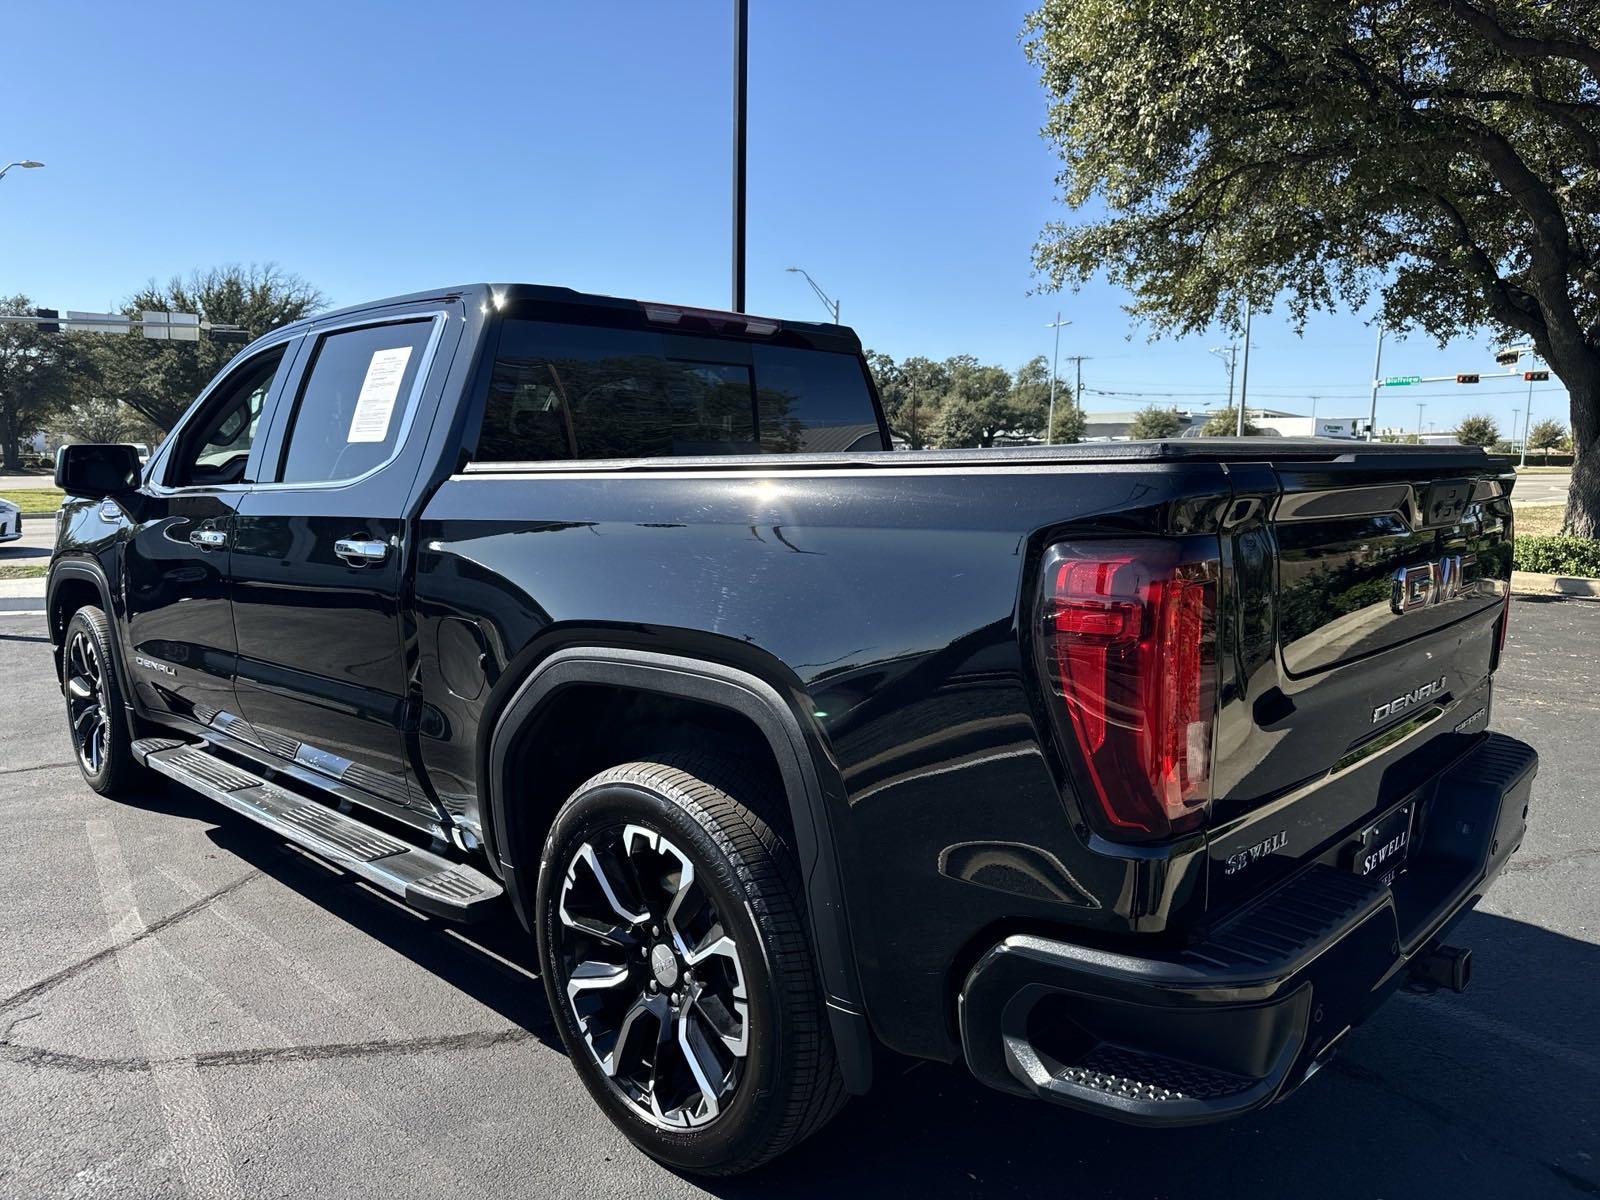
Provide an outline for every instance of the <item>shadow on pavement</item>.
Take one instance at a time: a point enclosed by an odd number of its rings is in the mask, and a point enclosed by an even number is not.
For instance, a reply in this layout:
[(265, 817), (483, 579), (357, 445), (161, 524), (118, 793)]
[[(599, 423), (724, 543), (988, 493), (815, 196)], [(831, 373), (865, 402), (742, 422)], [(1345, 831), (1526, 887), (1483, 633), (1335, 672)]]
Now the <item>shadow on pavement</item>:
[[(695, 1182), (726, 1198), (796, 1195), (953, 1196), (967, 1195), (1253, 1197), (1600, 1195), (1600, 1104), (1600, 1031), (1595, 997), (1600, 978), (1600, 947), (1508, 918), (1474, 912), (1450, 938), (1475, 952), (1474, 990), (1464, 996), (1399, 994), (1350, 1039), (1341, 1057), (1284, 1103), (1226, 1125), (1165, 1131), (1124, 1126), (983, 1089), (959, 1067), (885, 1058), (872, 1094), (853, 1100), (829, 1127), (794, 1151), (750, 1176)], [(212, 823), (212, 842), (560, 1050), (561, 1046), (539, 985), (532, 941), (509, 914), (474, 927), (455, 926), (416, 914), (206, 800), (170, 788), (131, 799), (135, 806)]]

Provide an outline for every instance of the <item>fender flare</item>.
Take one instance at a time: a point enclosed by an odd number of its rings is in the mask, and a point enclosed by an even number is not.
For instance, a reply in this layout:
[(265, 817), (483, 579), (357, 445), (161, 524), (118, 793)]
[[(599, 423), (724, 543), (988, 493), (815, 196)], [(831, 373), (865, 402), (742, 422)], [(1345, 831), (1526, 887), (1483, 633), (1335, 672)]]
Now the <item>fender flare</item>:
[(98, 562), (88, 557), (59, 558), (52, 564), (48, 574), (45, 608), (59, 682), (61, 671), (60, 647), (55, 644), (56, 631), (50, 623), (49, 614), (53, 611), (58, 585), (67, 577), (87, 578), (95, 584), (100, 596), (100, 605), (110, 625), (112, 664), (123, 700), (123, 714), (130, 738), (138, 737), (136, 700), (124, 659), (118, 611), (114, 606), (111, 588), (104, 570)]
[(518, 688), (498, 718), (489, 738), (485, 841), (502, 869), (505, 885), (526, 924), (533, 915), (525, 910), (525, 894), (534, 882), (519, 879), (518, 865), (508, 859), (506, 831), (515, 823), (502, 781), (516, 736), (561, 689), (578, 684), (601, 684), (657, 693), (725, 707), (751, 719), (769, 743), (785, 785), (829, 1023), (848, 1091), (860, 1095), (870, 1086), (873, 1062), (872, 1036), (860, 1001), (861, 989), (850, 936), (841, 873), (822, 786), (803, 727), (777, 690), (756, 675), (718, 662), (626, 648), (596, 646), (563, 648), (538, 663)]

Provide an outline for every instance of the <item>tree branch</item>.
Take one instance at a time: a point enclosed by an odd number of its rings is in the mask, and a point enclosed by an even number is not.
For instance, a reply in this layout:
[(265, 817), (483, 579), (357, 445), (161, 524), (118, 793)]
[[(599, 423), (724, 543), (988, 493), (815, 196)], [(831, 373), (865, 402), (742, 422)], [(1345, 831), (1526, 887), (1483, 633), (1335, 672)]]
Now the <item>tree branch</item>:
[(1511, 33), (1502, 26), (1493, 15), (1478, 8), (1466, 0), (1443, 0), (1443, 6), (1501, 51), (1514, 57), (1539, 59), (1553, 56), (1578, 62), (1600, 79), (1600, 48), (1568, 39), (1531, 37)]

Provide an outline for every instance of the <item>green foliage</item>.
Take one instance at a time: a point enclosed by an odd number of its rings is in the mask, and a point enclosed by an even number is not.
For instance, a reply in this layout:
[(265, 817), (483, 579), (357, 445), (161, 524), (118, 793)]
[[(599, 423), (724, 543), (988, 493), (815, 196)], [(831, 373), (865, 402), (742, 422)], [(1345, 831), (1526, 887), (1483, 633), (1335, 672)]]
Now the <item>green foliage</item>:
[(1600, 577), (1600, 540), (1570, 536), (1518, 536), (1515, 540), (1513, 565), (1518, 570), (1550, 574), (1587, 577)]
[(1165, 409), (1149, 406), (1137, 414), (1130, 428), (1130, 437), (1134, 439), (1158, 439), (1176, 437), (1183, 429), (1183, 422), (1174, 409)]
[(1569, 388), (1578, 459), (1570, 505), (1584, 532), (1600, 532), (1600, 49), (1594, 4), (1520, 0), (1449, 0), (1410, 4), (1157, 0), (1044, 0), (1024, 24), (1024, 44), (1050, 99), (1046, 131), (1062, 159), (1062, 198), (1076, 216), (1047, 226), (1035, 250), (1037, 268), (1058, 287), (1102, 276), (1132, 292), (1131, 312), (1161, 333), (1195, 333), (1218, 321), (1237, 330), (1247, 299), (1260, 311), (1281, 298), (1300, 327), (1312, 312), (1381, 302), (1381, 321), (1392, 330), (1417, 326), (1440, 340), (1488, 326), (1531, 341)]
[[(997, 440), (1044, 438), (1050, 409), (1050, 378), (1047, 360), (1041, 355), (1023, 365), (1014, 375), (1002, 367), (983, 364), (971, 355), (956, 355), (940, 363), (917, 356), (898, 362), (882, 352), (868, 351), (866, 356), (890, 424), (897, 433), (909, 439), (914, 449), (929, 448), (993, 447)], [(1071, 388), (1057, 380), (1054, 437), (1056, 443), (1081, 440), (1085, 420), (1072, 401)]]
[[(58, 334), (42, 333), (35, 324), (0, 322), (0, 452), (0, 465), (12, 473), (21, 469), (21, 442), (42, 428), (72, 393), (75, 375), (80, 364), (72, 346)], [(0, 298), (0, 315), (36, 315), (36, 310), (24, 295)]]
[(1500, 433), (1496, 422), (1492, 416), (1487, 414), (1473, 414), (1462, 419), (1456, 432), (1457, 439), (1462, 445), (1484, 447), (1492, 446), (1500, 440)]
[(1528, 446), (1533, 449), (1567, 449), (1569, 444), (1569, 434), (1567, 428), (1562, 422), (1552, 419), (1545, 419), (1533, 424), (1527, 438)]
[[(99, 393), (126, 404), (160, 429), (170, 429), (192, 400), (238, 350), (238, 346), (204, 340), (194, 343), (151, 340), (134, 335), (80, 334), (69, 338), (80, 345), (96, 373)], [(195, 273), (186, 279), (175, 277), (163, 288), (152, 282), (129, 299), (123, 310), (132, 315), (143, 309), (197, 313), (206, 321), (245, 327), (253, 337), (316, 312), (326, 305), (322, 294), (304, 280), (270, 265), (248, 267), (228, 266)]]
[[(1201, 429), (1201, 437), (1237, 437), (1238, 425), (1238, 408), (1230, 406), (1212, 414)], [(1246, 415), (1243, 426), (1243, 436), (1261, 436), (1261, 430)]]

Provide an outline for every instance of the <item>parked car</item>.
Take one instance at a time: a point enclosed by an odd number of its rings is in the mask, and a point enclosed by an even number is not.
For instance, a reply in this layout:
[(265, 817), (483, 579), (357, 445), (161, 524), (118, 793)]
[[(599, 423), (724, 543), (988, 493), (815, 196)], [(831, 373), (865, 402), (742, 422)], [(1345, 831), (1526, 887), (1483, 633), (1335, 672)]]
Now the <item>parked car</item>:
[(420, 293), (311, 318), (266, 335), (227, 366), (141, 470), (132, 447), (67, 446), (57, 468), (67, 500), (48, 582), (49, 625), (80, 766), (91, 788), (115, 795), (166, 775), (440, 919), (472, 920), (509, 906), (536, 941), (545, 994), (576, 1071), (607, 1116), (648, 1153), (691, 1172), (734, 1173), (770, 1158), (817, 1129), (872, 1081), (879, 1051), (964, 1063), (987, 1085), (1153, 1127), (1222, 1120), (1287, 1097), (1400, 982), (1463, 988), (1471, 960), (1444, 940), (1521, 843), (1536, 757), (1525, 744), (1486, 730), (1508, 620), (1512, 471), (1475, 448), (1211, 439), (896, 454), (856, 336), (848, 329), (508, 284)]
[(19, 506), (0, 496), (0, 543), (18, 540), (22, 535), (22, 514)]

